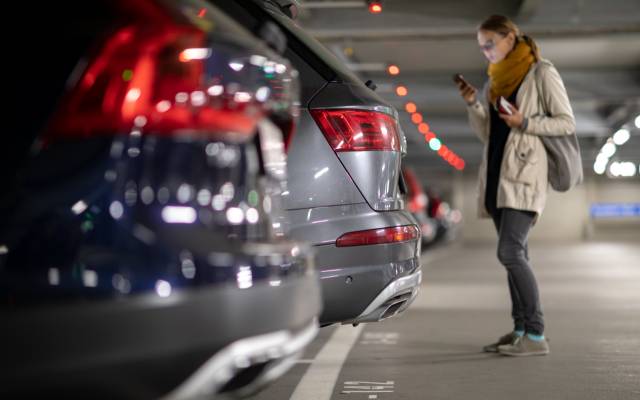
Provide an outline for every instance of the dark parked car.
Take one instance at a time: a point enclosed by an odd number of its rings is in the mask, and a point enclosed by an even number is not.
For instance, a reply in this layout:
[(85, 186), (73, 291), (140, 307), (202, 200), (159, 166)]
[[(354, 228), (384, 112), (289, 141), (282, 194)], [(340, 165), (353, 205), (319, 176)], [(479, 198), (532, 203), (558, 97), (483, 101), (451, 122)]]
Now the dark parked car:
[(406, 184), (406, 204), (407, 210), (411, 213), (418, 222), (421, 229), (423, 250), (435, 240), (438, 226), (437, 222), (427, 214), (429, 202), (428, 197), (424, 191), (421, 183), (413, 170), (403, 165), (402, 170), (403, 177)]
[[(283, 374), (315, 335), (321, 305), (319, 284), (310, 247), (286, 239), (278, 225), (285, 223), (280, 202), (286, 167), (282, 131), (295, 125), (297, 84), (296, 73), (288, 62), (211, 5), (195, 0), (163, 1), (137, 0), (120, 2), (98, 1), (77, 6), (74, 2), (54, 2), (37, 6), (39, 18), (30, 21), (42, 36), (42, 42), (31, 47), (21, 60), (39, 85), (26, 81), (23, 90), (32, 94), (23, 111), (39, 121), (26, 121), (21, 135), (38, 137), (33, 153), (18, 170), (12, 184), (6, 183), (0, 197), (0, 362), (2, 375), (1, 398), (199, 398), (221, 392), (245, 393)], [(277, 44), (277, 31), (270, 29), (271, 40)]]
[(325, 48), (297, 25), (290, 17), (295, 11), (287, 2), (242, 0), (234, 1), (211, 0), (244, 26), (256, 33), (264, 21), (275, 22), (287, 35), (286, 56), (300, 73), (302, 89), (300, 120), (288, 154), (288, 191), (284, 192), (284, 204), (288, 212), (291, 233), (295, 238), (311, 242), (317, 250), (316, 262), (322, 283), (324, 306), (320, 324), (373, 322), (398, 314), (406, 309), (418, 293), (421, 280), (420, 255), (420, 232), (413, 217), (405, 211), (399, 190), (400, 166), (402, 155), (406, 150), (406, 141), (398, 123), (397, 111), (379, 97)]

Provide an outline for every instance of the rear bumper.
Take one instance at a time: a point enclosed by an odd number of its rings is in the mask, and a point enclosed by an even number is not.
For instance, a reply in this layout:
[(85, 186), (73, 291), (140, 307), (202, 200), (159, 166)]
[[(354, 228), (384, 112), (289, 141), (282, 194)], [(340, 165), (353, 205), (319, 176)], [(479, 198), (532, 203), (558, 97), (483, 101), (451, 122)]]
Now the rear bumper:
[(417, 296), (419, 292), (422, 279), (422, 272), (419, 268), (418, 270), (408, 275), (398, 279), (392, 282), (384, 289), (378, 295), (357, 318), (352, 321), (352, 323), (371, 322), (376, 322), (399, 314), (405, 311)]
[[(308, 274), (297, 278), (269, 284), (259, 284), (247, 289), (230, 286), (213, 286), (206, 289), (177, 291), (165, 299), (151, 294), (120, 301), (114, 300), (73, 305), (1, 310), (0, 315), (7, 329), (0, 331), (1, 368), (9, 384), (0, 388), (0, 393), (6, 392), (18, 397), (57, 393), (81, 397), (89, 389), (99, 397), (109, 398), (150, 397), (157, 398), (178, 388), (180, 394), (193, 393), (214, 393), (222, 389), (241, 369), (268, 362), (272, 367), (265, 367), (247, 386), (261, 384), (278, 376), (286, 370), (287, 362), (313, 338), (315, 319), (321, 307), (317, 274)], [(271, 371), (278, 364), (285, 367)]]
[(338, 247), (331, 245), (317, 247), (317, 267), (320, 275), (323, 295), (323, 312), (320, 317), (320, 324), (325, 325), (333, 323), (353, 323), (360, 318), (362, 322), (369, 322), (387, 317), (381, 313), (379, 318), (365, 314), (372, 303), (379, 302), (378, 298), (384, 290), (397, 281), (409, 276), (415, 276), (420, 270), (420, 244), (418, 240), (408, 242), (351, 247)]

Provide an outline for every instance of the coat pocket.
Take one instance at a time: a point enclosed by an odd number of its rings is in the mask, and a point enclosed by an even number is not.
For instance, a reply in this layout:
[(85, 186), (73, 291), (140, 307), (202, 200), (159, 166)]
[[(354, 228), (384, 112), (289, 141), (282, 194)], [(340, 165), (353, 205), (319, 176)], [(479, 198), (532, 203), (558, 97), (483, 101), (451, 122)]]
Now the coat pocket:
[(505, 159), (503, 165), (503, 170), (500, 172), (509, 180), (530, 185), (534, 184), (536, 179), (536, 165), (539, 160), (533, 147), (527, 145), (524, 141), (521, 141), (516, 145), (505, 148)]

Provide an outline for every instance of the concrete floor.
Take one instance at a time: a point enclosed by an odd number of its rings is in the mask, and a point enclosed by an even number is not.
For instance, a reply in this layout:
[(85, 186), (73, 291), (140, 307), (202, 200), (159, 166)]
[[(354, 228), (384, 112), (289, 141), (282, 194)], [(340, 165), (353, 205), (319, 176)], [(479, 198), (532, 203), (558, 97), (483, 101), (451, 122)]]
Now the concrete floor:
[(565, 245), (531, 244), (530, 255), (539, 282), (552, 354), (548, 356), (532, 358), (511, 358), (481, 353), (481, 347), (511, 329), (508, 292), (505, 273), (496, 260), (494, 245), (455, 246), (426, 253), (424, 261), (424, 281), (421, 295), (404, 315), (379, 323), (362, 325), (357, 328), (346, 326), (324, 328), (298, 364), (285, 377), (250, 399), (258, 400), (443, 399), (536, 399), (640, 399), (640, 243), (588, 243)]

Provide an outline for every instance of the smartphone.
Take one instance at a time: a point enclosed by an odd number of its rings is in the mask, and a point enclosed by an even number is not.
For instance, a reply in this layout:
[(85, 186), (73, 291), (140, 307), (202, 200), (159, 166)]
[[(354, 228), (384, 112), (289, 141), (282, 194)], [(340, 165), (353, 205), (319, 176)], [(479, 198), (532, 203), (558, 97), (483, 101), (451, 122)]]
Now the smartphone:
[(456, 73), (458, 74), (453, 75), (453, 81), (457, 84), (462, 84), (463, 87), (465, 87), (470, 85), (463, 77), (460, 73)]
[(513, 115), (513, 106), (502, 96), (500, 96), (498, 102), (498, 108), (500, 112), (504, 114)]

